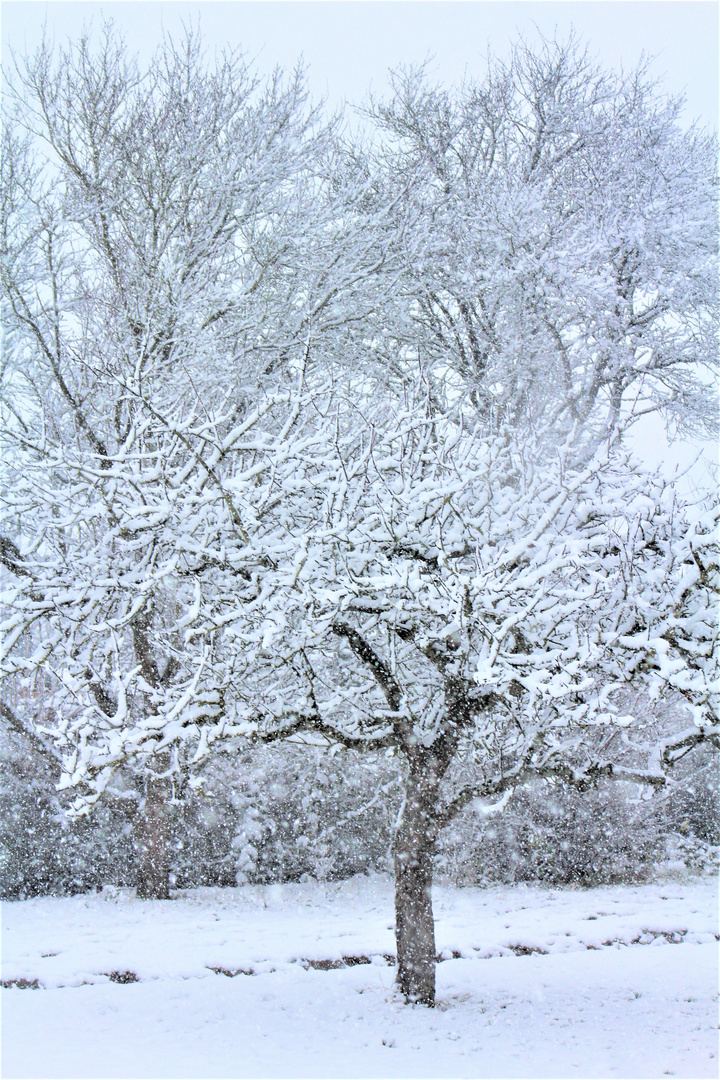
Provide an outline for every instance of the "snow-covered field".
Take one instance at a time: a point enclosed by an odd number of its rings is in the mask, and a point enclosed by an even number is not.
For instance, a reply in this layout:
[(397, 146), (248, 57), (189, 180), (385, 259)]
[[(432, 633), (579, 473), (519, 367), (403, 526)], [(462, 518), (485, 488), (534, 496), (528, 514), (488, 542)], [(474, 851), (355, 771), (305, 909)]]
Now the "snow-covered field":
[(393, 995), (392, 885), (380, 876), (338, 883), (190, 890), (165, 903), (97, 895), (3, 903), (3, 1077), (529, 1077), (713, 1077), (718, 1075), (717, 989), (718, 985), (717, 884), (712, 882), (555, 891), (530, 888), (434, 889), (437, 943), (444, 960), (438, 967), (438, 1008), (402, 1006)]

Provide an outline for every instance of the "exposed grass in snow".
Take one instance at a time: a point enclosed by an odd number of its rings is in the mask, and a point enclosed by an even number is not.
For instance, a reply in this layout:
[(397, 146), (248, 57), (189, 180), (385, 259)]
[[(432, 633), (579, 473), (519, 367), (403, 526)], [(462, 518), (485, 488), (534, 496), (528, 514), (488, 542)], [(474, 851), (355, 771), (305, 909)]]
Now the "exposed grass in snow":
[(3, 904), (3, 1076), (8, 1077), (662, 1077), (714, 1077), (718, 1073), (717, 990), (717, 887), (714, 881), (574, 890), (436, 888), (434, 896), (438, 953), (438, 1008), (404, 1007), (393, 993), (392, 884), (378, 876), (338, 883), (188, 890), (167, 903), (92, 896), (41, 899)]

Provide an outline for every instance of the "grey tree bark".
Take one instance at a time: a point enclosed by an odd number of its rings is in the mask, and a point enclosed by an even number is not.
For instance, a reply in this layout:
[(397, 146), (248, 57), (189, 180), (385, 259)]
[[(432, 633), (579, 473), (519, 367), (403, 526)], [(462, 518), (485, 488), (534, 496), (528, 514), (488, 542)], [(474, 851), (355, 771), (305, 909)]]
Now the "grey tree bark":
[(433, 859), (437, 830), (437, 808), (439, 783), (445, 770), (435, 758), (426, 752), (413, 756), (410, 763), (404, 804), (394, 846), (395, 898), (397, 968), (396, 982), (401, 993), (407, 1001), (430, 1006), (435, 1004), (435, 978), (436, 952), (432, 898)]
[(169, 805), (172, 795), (172, 780), (161, 772), (170, 765), (168, 754), (162, 754), (156, 759), (154, 771), (148, 770), (145, 781), (144, 801), (136, 815), (135, 841), (137, 856), (137, 894), (138, 898), (165, 900), (170, 899), (169, 820)]
[(433, 1006), (435, 999), (435, 939), (431, 892), (432, 886), (432, 846), (423, 838), (423, 815), (412, 811), (403, 813), (403, 821), (396, 837), (394, 858), (395, 880), (395, 901), (397, 965), (397, 986), (408, 1001)]

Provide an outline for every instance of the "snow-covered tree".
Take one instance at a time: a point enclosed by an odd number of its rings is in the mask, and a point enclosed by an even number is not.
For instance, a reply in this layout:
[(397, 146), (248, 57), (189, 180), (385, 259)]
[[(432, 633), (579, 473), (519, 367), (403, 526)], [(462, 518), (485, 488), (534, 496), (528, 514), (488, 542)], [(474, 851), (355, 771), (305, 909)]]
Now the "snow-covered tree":
[[(673, 763), (702, 742), (720, 746), (716, 660), (718, 568), (716, 536), (717, 509), (682, 508), (661, 480), (636, 467), (621, 448), (607, 448), (579, 466), (565, 453), (550, 454), (508, 429), (491, 438), (438, 415), (429, 399), (362, 417), (354, 402), (317, 394), (290, 436), (264, 450), (262, 466), (245, 463), (228, 482), (252, 527), (233, 557), (245, 574), (245, 588), (233, 588), (228, 571), (201, 590), (196, 626), (222, 630), (218, 675), (224, 686), (224, 718), (204, 729), (208, 738), (239, 734), (265, 743), (309, 733), (328, 743), (403, 756), (406, 793), (395, 841), (398, 982), (406, 997), (428, 1003), (433, 1001), (435, 955), (431, 898), (432, 859), (440, 831), (473, 799), (501, 799), (528, 780), (556, 777), (583, 792), (603, 777), (661, 788)], [(679, 693), (691, 712), (691, 724), (650, 739), (645, 716), (627, 711), (627, 690), (640, 685), (651, 697)], [(225, 505), (215, 500), (218, 535), (234, 535)]]
[[(184, 741), (197, 740), (196, 763), (222, 737), (266, 743), (296, 737), (402, 757), (406, 792), (395, 843), (398, 983), (407, 999), (433, 1003), (435, 951), (431, 899), (432, 858), (441, 830), (474, 799), (501, 800), (526, 780), (557, 778), (582, 791), (605, 777), (662, 788), (667, 768), (696, 745), (720, 742), (714, 661), (717, 583), (716, 510), (679, 506), (665, 486), (629, 461), (618, 436), (630, 413), (658, 407), (686, 422), (713, 423), (700, 375), (712, 360), (716, 319), (714, 181), (711, 144), (674, 127), (675, 105), (662, 105), (642, 79), (601, 76), (570, 46), (517, 51), (456, 103), (410, 76), (377, 114), (388, 137), (370, 152), (339, 146), (306, 107), (299, 79), (258, 87), (237, 60), (208, 69), (191, 38), (184, 53), (167, 44), (143, 77), (109, 36), (98, 54), (84, 41), (55, 67), (45, 49), (24, 72), (8, 129), (3, 211), (7, 337), (3, 422), (7, 528), (0, 555), (10, 576), (8, 646), (31, 625), (43, 626), (35, 656), (10, 655), (8, 670), (29, 678), (45, 667), (57, 684), (54, 727), (81, 810), (91, 805), (126, 762), (138, 759), (149, 770), (150, 854), (162, 848), (162, 816)], [(692, 724), (653, 739), (626, 704), (626, 690), (639, 684), (651, 695), (680, 694), (692, 712)]]
[[(407, 349), (398, 376), (419, 363), (441, 403), (463, 398), (487, 422), (534, 426), (593, 445), (616, 427), (658, 410), (670, 425), (691, 432), (717, 432), (716, 399), (706, 391), (718, 357), (717, 210), (717, 148), (715, 139), (697, 126), (684, 131), (678, 123), (683, 101), (666, 97), (644, 67), (624, 74), (601, 70), (573, 37), (566, 41), (517, 42), (506, 61), (490, 56), (486, 76), (452, 89), (433, 86), (423, 69), (395, 72), (389, 99), (372, 103), (376, 135), (368, 166), (388, 195), (402, 187), (408, 194), (397, 209), (397, 250), (404, 263), (390, 326)], [(397, 316), (398, 294), (404, 296), (403, 319)]]
[[(213, 637), (188, 634), (196, 607), (195, 573), (227, 557), (208, 546), (202, 505), (220, 491), (243, 543), (241, 518), (219, 476), (223, 459), (249, 430), (289, 400), (298, 369), (320, 362), (324, 338), (363, 313), (361, 303), (339, 310), (336, 302), (379, 260), (373, 233), (353, 247), (354, 259), (338, 264), (337, 247), (348, 231), (329, 199), (330, 126), (308, 104), (301, 73), (260, 82), (240, 57), (228, 55), (210, 65), (193, 33), (179, 48), (167, 40), (144, 72), (127, 55), (116, 33), (107, 25), (97, 48), (88, 37), (56, 56), (46, 45), (19, 69), (5, 100), (2, 221), (4, 349), (2, 399), (4, 530), (0, 559), (11, 576), (5, 593), (7, 672), (32, 680), (42, 668), (53, 673), (55, 724), (83, 732), (65, 764), (67, 784), (79, 778), (95, 737), (113, 742), (118, 763), (134, 756), (146, 773), (140, 889), (157, 896), (167, 892), (164, 816), (178, 762), (169, 754), (168, 723), (177, 733), (222, 710), (212, 668)], [(11, 650), (33, 625), (37, 647), (29, 658)], [(123, 738), (138, 726), (143, 737)], [(332, 188), (343, 201), (341, 179)]]

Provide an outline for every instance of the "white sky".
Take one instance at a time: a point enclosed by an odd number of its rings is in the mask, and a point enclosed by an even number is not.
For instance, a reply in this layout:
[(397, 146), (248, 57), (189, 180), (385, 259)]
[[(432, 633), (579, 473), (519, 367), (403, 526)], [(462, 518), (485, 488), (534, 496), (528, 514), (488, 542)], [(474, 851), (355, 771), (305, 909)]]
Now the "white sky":
[(634, 66), (643, 51), (654, 57), (653, 72), (665, 77), (665, 86), (670, 93), (686, 93), (688, 119), (701, 118), (708, 126), (718, 128), (718, 5), (710, 0), (609, 0), (552, 2), (524, 0), (438, 0), (395, 2), (327, 0), (262, 2), (258, 0), (208, 0), (204, 2), (148, 2), (141, 0), (101, 3), (90, 0), (7, 0), (1, 7), (3, 62), (9, 46), (22, 53), (34, 49), (40, 38), (44, 21), (57, 40), (76, 37), (88, 20), (110, 16), (123, 31), (131, 50), (148, 55), (164, 29), (181, 33), (183, 20), (199, 18), (208, 46), (241, 46), (267, 72), (276, 65), (292, 68), (302, 54), (308, 67), (312, 93), (328, 96), (331, 105), (362, 100), (370, 85), (376, 94), (384, 90), (388, 69), (400, 63), (419, 62), (434, 55), (432, 71), (439, 81), (460, 82), (464, 73), (482, 75), (487, 45), (501, 55), (518, 31), (533, 38), (537, 27), (544, 34), (565, 36), (573, 25), (607, 66)]
[[(21, 54), (36, 49), (45, 26), (57, 42), (76, 38), (88, 22), (110, 17), (125, 35), (129, 48), (148, 58), (164, 30), (181, 35), (183, 22), (199, 20), (208, 47), (241, 47), (265, 73), (277, 65), (292, 69), (302, 55), (314, 97), (326, 96), (331, 107), (362, 101), (370, 87), (376, 95), (385, 91), (388, 68), (433, 57), (431, 71), (438, 81), (457, 84), (465, 74), (482, 76), (488, 46), (501, 56), (519, 31), (531, 40), (538, 34), (566, 36), (572, 26), (584, 39), (604, 66), (635, 66), (643, 52), (654, 58), (651, 69), (669, 93), (687, 96), (686, 124), (697, 118), (705, 126), (718, 130), (719, 6), (712, 0), (565, 0), (561, 2), (496, 0), (435, 0), (395, 2), (343, 0), (207, 0), (203, 2), (128, 0), (105, 3), (89, 0), (4, 0), (0, 8), (3, 65), (8, 64), (10, 48)], [(689, 463), (701, 450), (705, 461), (717, 461), (716, 445), (676, 443), (669, 447), (659, 424), (648, 424), (632, 440), (648, 464)], [(692, 471), (703, 487), (710, 482), (704, 465)]]

